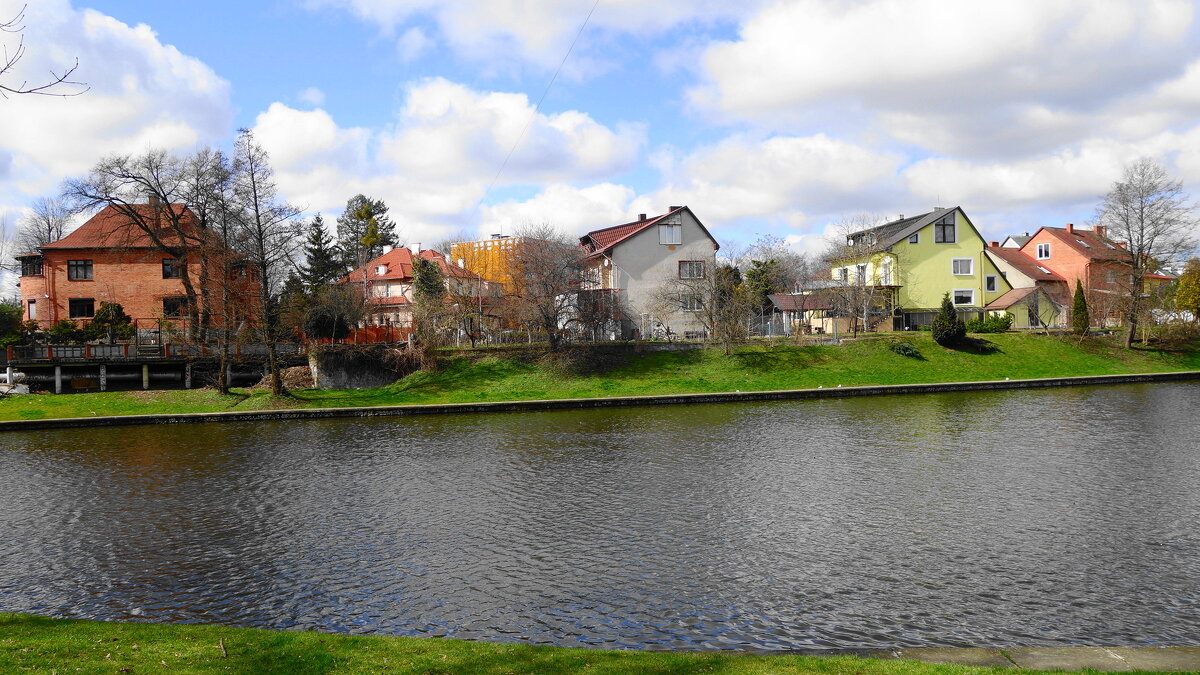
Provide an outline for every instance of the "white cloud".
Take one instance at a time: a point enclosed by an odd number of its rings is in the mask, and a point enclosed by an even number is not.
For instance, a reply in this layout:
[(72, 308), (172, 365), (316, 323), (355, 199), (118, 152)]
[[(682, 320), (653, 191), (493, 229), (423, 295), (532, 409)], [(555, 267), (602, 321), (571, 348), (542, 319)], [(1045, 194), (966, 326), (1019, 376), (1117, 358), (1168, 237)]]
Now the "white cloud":
[[(85, 171), (104, 154), (140, 152), (152, 147), (178, 151), (227, 136), (232, 116), (228, 84), (203, 63), (161, 43), (148, 25), (131, 27), (96, 11), (74, 9), (68, 0), (40, 0), (25, 9), (26, 54), (12, 77), (34, 81), (79, 57), (79, 66), (73, 77), (90, 85), (90, 91), (75, 97), (14, 96), (2, 102), (4, 119), (0, 127), (0, 175), (7, 162), (9, 178), (0, 183), (0, 199), (18, 200), (53, 190), (62, 178)], [(23, 1), (0, 0), (0, 15), (7, 17), (16, 13)], [(10, 46), (11, 36), (0, 33), (0, 39)]]
[[(201, 62), (159, 42), (154, 32), (146, 25), (131, 27), (93, 10), (75, 10), (67, 0), (44, 0), (29, 5), (25, 12), (26, 54), (12, 77), (34, 81), (78, 57), (79, 67), (72, 77), (88, 84), (90, 91), (76, 97), (14, 96), (3, 101), (4, 123), (0, 125), (0, 175), (10, 174), (0, 188), (0, 199), (16, 200), (53, 190), (64, 177), (84, 172), (105, 154), (140, 152), (152, 147), (171, 150), (186, 149), (227, 135), (231, 117), (228, 83)], [(22, 3), (0, 0), (0, 15), (7, 17), (17, 11)]]
[[(339, 211), (349, 197), (360, 192), (386, 201), (409, 238), (429, 242), (441, 233), (478, 221), (477, 205), (513, 146), (520, 139), (495, 187), (567, 183), (620, 173), (635, 165), (644, 141), (644, 129), (627, 124), (611, 129), (576, 111), (534, 114), (531, 103), (521, 94), (477, 91), (440, 78), (413, 83), (393, 125), (383, 131), (340, 127), (325, 110), (299, 111), (277, 102), (259, 115), (254, 128), (258, 139), (271, 155), (282, 193), (312, 210)], [(485, 212), (490, 217), (515, 217), (515, 205), (502, 205)]]
[(539, 194), (522, 202), (510, 201), (483, 208), (481, 234), (500, 233), (511, 234), (521, 226), (548, 223), (569, 234), (580, 235), (592, 230), (628, 222), (637, 217), (628, 208), (635, 194), (631, 188), (611, 183), (603, 183), (582, 188), (562, 184), (552, 184)]
[[(390, 35), (416, 18), (425, 18), (435, 23), (440, 39), (462, 57), (487, 63), (515, 59), (545, 67), (556, 67), (594, 4), (589, 0), (530, 2), (526, 0), (308, 0), (308, 6), (339, 8), (377, 25)], [(763, 0), (731, 3), (720, 0), (661, 0), (654, 2), (639, 0), (605, 0), (595, 8), (588, 25), (592, 34), (599, 33), (598, 41), (615, 34), (649, 35), (661, 34), (677, 26), (733, 19), (743, 15)], [(585, 46), (578, 46), (572, 61), (606, 60), (600, 49), (591, 54)], [(399, 39), (405, 42), (407, 32)]]
[(326, 98), (325, 93), (320, 89), (316, 87), (308, 87), (298, 92), (296, 96), (298, 100), (316, 107), (324, 106)]
[(433, 42), (419, 27), (411, 27), (400, 36), (397, 41), (397, 50), (401, 61), (408, 63), (414, 61), (428, 51), (433, 46)]

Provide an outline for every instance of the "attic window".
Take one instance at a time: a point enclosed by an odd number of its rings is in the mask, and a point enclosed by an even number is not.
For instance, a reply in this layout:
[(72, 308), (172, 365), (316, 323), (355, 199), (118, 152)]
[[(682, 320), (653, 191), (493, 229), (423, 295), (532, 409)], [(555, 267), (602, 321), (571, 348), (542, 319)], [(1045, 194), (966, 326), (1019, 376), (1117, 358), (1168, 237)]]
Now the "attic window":
[(376, 275), (383, 275), (387, 273), (387, 265), (382, 264), (376, 266)]
[(911, 234), (908, 238), (908, 243), (913, 244), (919, 244), (919, 232)]
[(956, 243), (955, 221), (954, 214), (950, 214), (935, 223), (934, 227), (935, 243)]
[(1112, 244), (1106, 241), (1104, 242), (1105, 246), (1110, 249), (1116, 250), (1116, 247)]
[(1088, 244), (1084, 241), (1080, 239), (1077, 239), (1077, 242), (1081, 245), (1086, 248), (1090, 248), (1090, 245)]
[(1050, 270), (1040, 265), (1036, 267), (1041, 271), (1046, 274), (1051, 274)]
[(676, 245), (681, 244), (681, 236), (682, 224), (665, 224), (659, 226), (659, 236), (661, 245)]

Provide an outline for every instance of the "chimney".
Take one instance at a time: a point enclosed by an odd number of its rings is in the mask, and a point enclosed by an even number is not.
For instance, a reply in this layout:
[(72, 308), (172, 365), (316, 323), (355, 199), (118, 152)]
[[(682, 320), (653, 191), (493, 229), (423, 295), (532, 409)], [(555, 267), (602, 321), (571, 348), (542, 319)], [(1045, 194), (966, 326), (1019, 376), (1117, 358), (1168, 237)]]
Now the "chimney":
[(413, 255), (419, 255), (421, 248), (420, 241), (412, 244), (408, 247)]
[(677, 210), (683, 208), (683, 207), (684, 206), (680, 205), (669, 206), (669, 211), (672, 211)]
[(383, 248), (383, 254), (386, 254), (391, 252), (394, 248), (394, 246), (390, 245), (385, 245)]
[(1096, 236), (1102, 239), (1107, 238), (1107, 230), (1106, 226), (1098, 225), (1093, 225), (1093, 231)]
[(638, 219), (639, 221), (643, 221), (647, 219), (647, 214), (645, 213), (640, 213)]
[(997, 241), (992, 241), (989, 243), (990, 247), (999, 248), (999, 242)]
[(1075, 232), (1074, 225), (1073, 223), (1070, 223), (1066, 224), (1066, 231), (1069, 233), (1074, 234)]

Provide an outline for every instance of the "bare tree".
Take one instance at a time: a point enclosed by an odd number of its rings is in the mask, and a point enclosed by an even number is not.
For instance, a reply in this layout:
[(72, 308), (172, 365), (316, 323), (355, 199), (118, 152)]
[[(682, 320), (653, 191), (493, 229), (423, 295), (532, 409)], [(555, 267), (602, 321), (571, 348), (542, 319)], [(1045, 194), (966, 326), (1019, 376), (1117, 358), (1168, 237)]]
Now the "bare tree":
[(705, 269), (701, 275), (691, 275), (687, 278), (668, 277), (656, 289), (652, 296), (651, 304), (659, 321), (663, 323), (666, 330), (670, 332), (670, 322), (676, 318), (690, 319), (702, 326), (708, 338), (721, 344), (726, 354), (731, 352), (732, 344), (747, 337), (747, 320), (750, 316), (755, 300), (745, 285), (737, 268), (727, 263), (711, 269)]
[(881, 219), (867, 215), (859, 215), (844, 220), (837, 224), (823, 258), (830, 268), (834, 283), (828, 291), (835, 315), (849, 317), (851, 333), (856, 336), (860, 326), (865, 332), (872, 329), (872, 317), (878, 317), (890, 311), (892, 292), (889, 287), (897, 283), (892, 277), (897, 274), (896, 267), (879, 255), (884, 252), (873, 230)]
[(241, 129), (237, 138), (233, 162), (233, 190), (241, 215), (239, 243), (243, 255), (256, 271), (259, 288), (259, 330), (265, 344), (273, 394), (282, 395), (286, 393), (281, 377), (276, 347), (278, 316), (274, 306), (289, 268), (294, 267), (293, 258), (302, 240), (302, 225), (296, 218), (301, 210), (280, 200), (267, 153), (256, 141), (251, 130)]
[(31, 211), (20, 220), (14, 241), (18, 254), (36, 253), (42, 246), (60, 239), (64, 236), (72, 211), (61, 197), (43, 197), (35, 200), (31, 207)]
[(151, 150), (139, 156), (116, 155), (100, 160), (86, 177), (67, 181), (64, 195), (74, 203), (75, 210), (84, 211), (107, 207), (116, 211), (128, 226), (108, 233), (111, 246), (147, 245), (176, 261), (181, 272), (179, 276), (187, 302), (189, 333), (194, 340), (202, 336), (200, 293), (190, 268), (193, 263), (199, 268), (201, 258), (207, 253), (207, 234), (195, 220), (192, 186), (187, 179), (186, 161), (161, 150)]
[(56, 74), (52, 69), (47, 80), (37, 83), (31, 83), (27, 80), (6, 84), (4, 78), (13, 74), (17, 65), (25, 55), (24, 28), (24, 13), (27, 5), (23, 5), (16, 15), (10, 19), (0, 21), (0, 38), (5, 34), (17, 36), (15, 46), (10, 46), (7, 40), (0, 47), (0, 95), (6, 98), (11, 94), (30, 94), (67, 97), (80, 95), (90, 89), (87, 85), (70, 79), (79, 64), (78, 59), (68, 68)]
[(576, 314), (578, 297), (582, 282), (584, 267), (580, 251), (572, 239), (547, 222), (537, 225), (526, 225), (518, 229), (509, 267), (509, 278), (506, 283), (505, 308), (509, 319), (526, 327), (530, 332), (545, 336), (552, 351), (559, 349), (563, 340), (562, 328)]
[(1143, 158), (1124, 168), (1121, 180), (1116, 182), (1098, 207), (1095, 222), (1106, 228), (1109, 237), (1124, 244), (1128, 253), (1129, 281), (1123, 311), (1127, 322), (1126, 348), (1131, 348), (1142, 311), (1145, 275), (1177, 261), (1195, 248), (1197, 222), (1196, 209), (1179, 180), (1171, 178), (1163, 167), (1153, 159)]

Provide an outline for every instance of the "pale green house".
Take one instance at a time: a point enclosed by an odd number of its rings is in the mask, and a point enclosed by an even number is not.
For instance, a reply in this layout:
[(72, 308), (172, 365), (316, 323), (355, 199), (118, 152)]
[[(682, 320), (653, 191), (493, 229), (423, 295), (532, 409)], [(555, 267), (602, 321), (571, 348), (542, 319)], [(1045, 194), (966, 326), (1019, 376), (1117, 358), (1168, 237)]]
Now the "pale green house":
[(930, 323), (947, 292), (964, 319), (981, 316), (986, 305), (1013, 288), (985, 253), (987, 243), (960, 207), (933, 210), (915, 217), (903, 218), (872, 228), (851, 233), (847, 237), (845, 253), (832, 261), (832, 278), (852, 288), (856, 285), (878, 289), (881, 302), (893, 316), (895, 329), (912, 328)]

